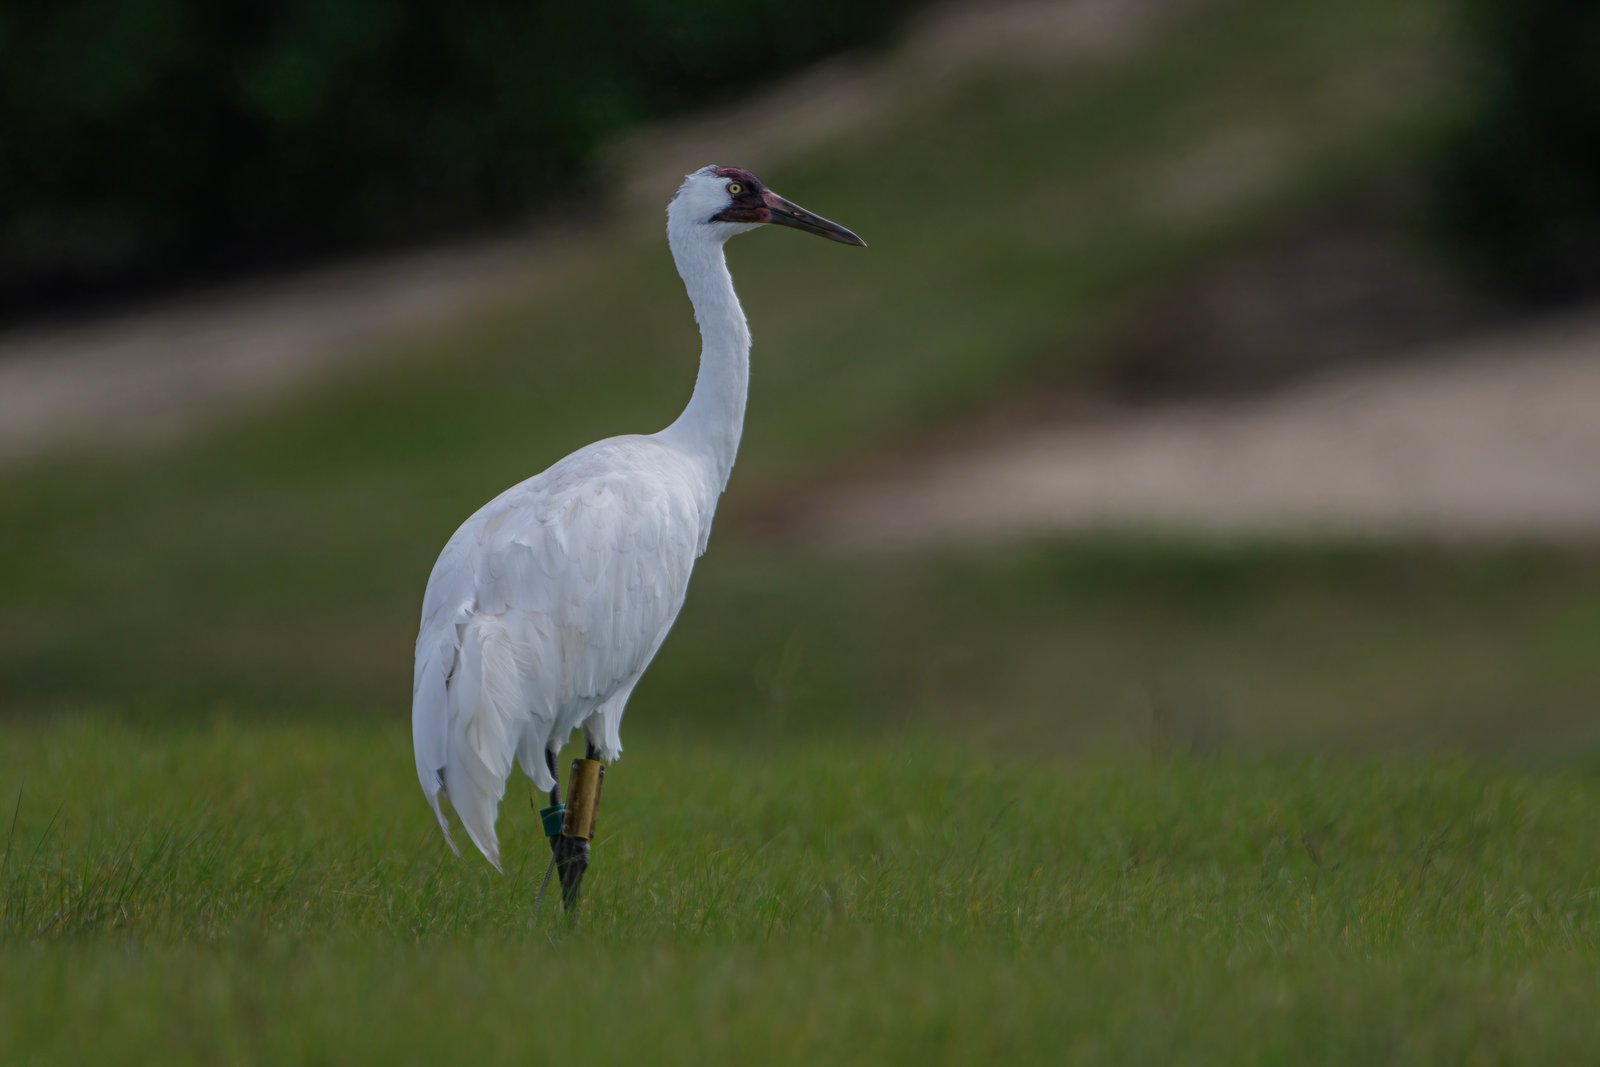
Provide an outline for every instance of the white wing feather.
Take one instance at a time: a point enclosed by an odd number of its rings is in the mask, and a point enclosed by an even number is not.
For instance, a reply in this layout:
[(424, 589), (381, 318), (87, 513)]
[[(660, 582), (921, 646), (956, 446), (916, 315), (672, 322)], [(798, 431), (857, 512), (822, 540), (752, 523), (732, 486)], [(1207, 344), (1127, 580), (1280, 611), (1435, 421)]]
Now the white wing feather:
[(429, 578), (416, 650), (413, 727), (418, 776), (448, 841), (451, 834), (438, 797), (446, 793), (474, 844), (498, 868), (495, 816), (514, 760), (545, 791), (553, 784), (544, 762), (544, 750), (582, 724), (607, 761), (620, 755), (619, 723), (628, 696), (681, 609), (694, 560), (702, 551), (717, 493), (683, 454), (651, 437), (623, 437), (593, 444), (500, 495), (468, 519), (447, 543)]

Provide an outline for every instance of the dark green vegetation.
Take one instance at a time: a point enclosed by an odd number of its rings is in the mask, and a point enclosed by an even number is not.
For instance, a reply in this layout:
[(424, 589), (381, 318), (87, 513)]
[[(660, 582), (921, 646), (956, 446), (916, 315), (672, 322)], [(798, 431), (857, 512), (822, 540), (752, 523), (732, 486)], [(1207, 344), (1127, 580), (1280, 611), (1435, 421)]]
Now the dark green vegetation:
[[(336, 252), (406, 243), (516, 219), (558, 203), (603, 204), (617, 176), (594, 172), (595, 149), (622, 129), (694, 105), (747, 97), (772, 76), (832, 54), (881, 44), (920, 2), (811, 2), (801, 11), (779, 1), (575, 4), (532, 0), (518, 5), (393, 5), (370, 0), (303, 0), (253, 7), (181, 4), (172, 0), (75, 0), (50, 5), (13, 5), (0, 18), (0, 138), (25, 150), (0, 153), (0, 312), (37, 313), (40, 301), (195, 279)], [(1600, 213), (1600, 179), (1589, 159), (1599, 109), (1592, 60), (1600, 20), (1587, 0), (1424, 0), (1403, 7), (1436, 24), (1442, 8), (1458, 9), (1478, 56), (1454, 131), (1432, 150), (1440, 180), (1433, 190), (1448, 244), (1477, 250), (1486, 277), (1503, 289), (1546, 298), (1590, 291), (1588, 264)], [(1290, 18), (1262, 6), (1252, 32), (1272, 54)], [(1372, 69), (1356, 61), (1352, 80)]]
[(1497, 288), (1533, 302), (1555, 303), (1593, 297), (1598, 283), (1592, 266), (1600, 239), (1600, 165), (1592, 148), (1600, 138), (1600, 80), (1595, 60), (1600, 53), (1600, 8), (1586, 0), (1467, 0), (1463, 5), (1473, 47), (1471, 69), (1472, 101), (1461, 124), (1442, 152), (1436, 190), (1446, 231), (1472, 256), (1480, 273)]
[(334, 1062), (1001, 1062), (1169, 1063), (1584, 1062), (1596, 1046), (1600, 825), (1600, 564), (1576, 552), (1206, 544), (1109, 536), (969, 554), (837, 558), (758, 537), (748, 512), (938, 422), (1044, 381), (1066, 387), (1096, 372), (1081, 343), (1153, 285), (1349, 187), (1415, 165), (1417, 141), (1454, 99), (1440, 6), (1248, 1), (1196, 18), (1128, 59), (1049, 73), (986, 72), (914, 95), (893, 122), (764, 178), (873, 242), (860, 254), (782, 232), (740, 239), (732, 258), (757, 339), (751, 424), (730, 500), (682, 621), (631, 706), (627, 757), (611, 770), (583, 926), (528, 914), (543, 860), (519, 781), (504, 810), (507, 875), (447, 854), (414, 782), (406, 717), (414, 621), (428, 564), (453, 525), (491, 494), (584, 440), (665, 424), (688, 393), (693, 329), (657, 231), (573, 250), (560, 279), (513, 309), (416, 339), (400, 362), (183, 446), (121, 457), (87, 456), (5, 476), (0, 488), (0, 821), (0, 1062)]
[(164, 0), (67, 0), (56, 4), (10, 5), (0, 16), (0, 137), (11, 149), (0, 154), (0, 310), (27, 312), (44, 296), (80, 294), (95, 283), (122, 286), (210, 278), (218, 268), (249, 268), (364, 246), (404, 243), (505, 220), (595, 185), (589, 166), (595, 147), (630, 125), (695, 104), (746, 95), (774, 75), (846, 48), (878, 44), (915, 2), (811, 0), (801, 12), (778, 0), (743, 0), (735, 6), (704, 0), (615, 0), (602, 4), (528, 0), (512, 4), (398, 4), (377, 0), (288, 0), (262, 5), (213, 5)]

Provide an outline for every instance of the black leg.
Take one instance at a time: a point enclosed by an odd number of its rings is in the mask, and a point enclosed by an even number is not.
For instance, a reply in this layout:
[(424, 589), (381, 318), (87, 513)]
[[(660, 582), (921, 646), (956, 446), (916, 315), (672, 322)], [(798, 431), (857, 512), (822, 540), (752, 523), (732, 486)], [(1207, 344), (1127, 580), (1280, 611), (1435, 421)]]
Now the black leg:
[(583, 879), (589, 863), (590, 842), (563, 836), (556, 839), (555, 853), (558, 873), (561, 881), (563, 906), (568, 912), (575, 910), (580, 896)]
[(561, 842), (565, 840), (562, 831), (563, 819), (560, 778), (557, 761), (559, 752), (547, 746), (545, 750), (545, 762), (552, 781), (548, 794), (549, 806), (541, 810), (536, 810), (541, 831), (547, 838), (553, 853), (552, 860), (537, 891), (534, 907), (535, 918), (538, 913), (551, 877), (562, 859), (563, 849)]

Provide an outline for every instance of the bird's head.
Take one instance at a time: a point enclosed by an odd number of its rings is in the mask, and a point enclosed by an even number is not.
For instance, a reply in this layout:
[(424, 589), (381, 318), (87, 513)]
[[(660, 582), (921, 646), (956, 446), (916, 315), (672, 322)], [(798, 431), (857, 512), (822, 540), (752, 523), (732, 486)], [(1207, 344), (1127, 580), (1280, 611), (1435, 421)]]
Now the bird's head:
[(741, 168), (710, 165), (688, 175), (668, 209), (671, 221), (711, 226), (711, 233), (723, 238), (748, 231), (764, 224), (787, 226), (850, 245), (865, 247), (865, 242), (851, 231), (790, 202), (765, 187), (756, 176)]

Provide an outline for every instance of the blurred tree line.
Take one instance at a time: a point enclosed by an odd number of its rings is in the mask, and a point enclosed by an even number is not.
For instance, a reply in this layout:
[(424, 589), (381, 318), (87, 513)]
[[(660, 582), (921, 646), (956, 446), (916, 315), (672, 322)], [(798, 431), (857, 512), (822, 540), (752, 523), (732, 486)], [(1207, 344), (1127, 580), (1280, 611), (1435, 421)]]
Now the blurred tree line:
[[(879, 42), (919, 0), (654, 0), (401, 3), (394, 0), (57, 0), (0, 6), (0, 316), (87, 294), (162, 285), (479, 228), (527, 213), (584, 184), (607, 182), (587, 166), (597, 145), (621, 128), (683, 108), (752, 93), (775, 74), (844, 48)], [(1435, 200), (1446, 238), (1497, 289), (1538, 303), (1571, 299), (1600, 290), (1594, 252), (1600, 240), (1600, 0), (1461, 0), (1473, 54), (1466, 117), (1435, 160)]]
[(879, 42), (906, 11), (927, 0), (737, 0), (613, 0), (609, 2), (401, 3), (390, 0), (56, 0), (0, 7), (0, 312), (97, 288), (164, 283), (473, 228), (516, 216), (583, 182), (607, 180), (584, 169), (596, 144), (623, 127), (692, 105), (748, 94), (776, 74), (843, 48)]
[(1600, 294), (1600, 0), (1463, 0), (1473, 61), (1469, 69), (1467, 118), (1448, 140), (1436, 172), (1436, 198), (1448, 241), (1465, 252), (1483, 280), (1504, 294), (1531, 304), (1563, 303)]

